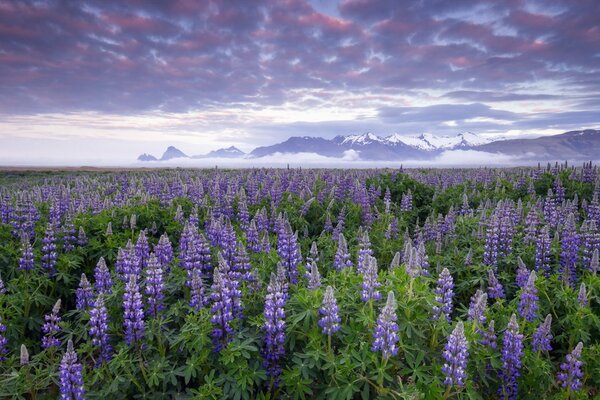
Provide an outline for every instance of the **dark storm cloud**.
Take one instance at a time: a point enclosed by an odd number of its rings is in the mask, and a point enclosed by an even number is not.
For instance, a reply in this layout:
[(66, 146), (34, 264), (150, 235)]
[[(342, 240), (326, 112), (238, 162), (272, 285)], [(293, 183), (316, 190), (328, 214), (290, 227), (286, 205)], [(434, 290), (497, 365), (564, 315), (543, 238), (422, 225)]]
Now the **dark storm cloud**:
[[(561, 1), (453, 1), (343, 0), (338, 3), (337, 12), (327, 15), (316, 10), (308, 0), (206, 1), (179, 0), (163, 1), (126, 0), (34, 1), (7, 0), (0, 3), (0, 113), (26, 114), (44, 112), (93, 111), (130, 114), (151, 110), (182, 112), (247, 102), (260, 106), (277, 105), (293, 98), (295, 90), (319, 89), (357, 93), (400, 93), (415, 90), (436, 90), (447, 94), (438, 99), (440, 103), (468, 102), (464, 105), (446, 104), (423, 108), (399, 107), (381, 108), (379, 124), (457, 121), (476, 118), (489, 118), (516, 121), (522, 116), (493, 108), (485, 103), (569, 99), (583, 108), (545, 116), (559, 123), (571, 123), (570, 118), (588, 117), (586, 106), (598, 104), (595, 97), (586, 98), (585, 90), (600, 91), (600, 4), (597, 0)], [(552, 81), (556, 94), (526, 92), (528, 88)]]

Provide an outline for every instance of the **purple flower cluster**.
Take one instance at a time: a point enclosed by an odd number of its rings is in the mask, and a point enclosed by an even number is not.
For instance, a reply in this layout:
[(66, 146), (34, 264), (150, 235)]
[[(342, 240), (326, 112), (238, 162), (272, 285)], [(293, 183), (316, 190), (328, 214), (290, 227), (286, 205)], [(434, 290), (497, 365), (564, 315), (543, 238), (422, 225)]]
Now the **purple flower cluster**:
[(519, 326), (514, 313), (509, 322), (503, 338), (503, 348), (501, 354), (502, 367), (499, 374), (502, 381), (502, 384), (499, 390), (500, 397), (506, 400), (512, 400), (517, 398), (518, 388), (518, 379), (520, 375), (521, 359), (523, 352), (523, 335), (519, 333)]
[(561, 371), (557, 375), (557, 380), (561, 387), (576, 391), (580, 391), (582, 383), (580, 378), (584, 377), (581, 368), (583, 364), (581, 360), (583, 346), (582, 342), (579, 342), (569, 355), (566, 356), (566, 362), (562, 363), (560, 366)]
[(264, 313), (265, 320), (264, 329), (264, 345), (263, 354), (265, 367), (269, 376), (277, 382), (278, 378), (281, 373), (281, 367), (280, 363), (285, 354), (284, 344), (285, 340), (285, 312), (286, 296), (280, 283), (275, 274), (271, 274), (270, 282), (267, 288), (267, 292), (265, 300)]
[(98, 294), (104, 293), (108, 294), (112, 293), (112, 283), (113, 285), (111, 274), (109, 270), (103, 257), (101, 257), (98, 262), (95, 269), (94, 274), (95, 283), (94, 286)]
[(19, 259), (19, 269), (23, 271), (28, 271), (33, 270), (34, 266), (34, 257), (33, 248), (27, 235), (23, 235), (21, 242), (21, 256)]
[(81, 400), (85, 399), (85, 392), (82, 372), (84, 367), (78, 362), (77, 355), (73, 347), (73, 343), (70, 339), (67, 345), (67, 349), (62, 358), (59, 368), (59, 387), (61, 395), (61, 399)]
[(57, 258), (57, 248), (55, 235), (54, 230), (51, 224), (48, 224), (45, 233), (44, 237), (42, 240), (42, 268), (46, 271), (49, 276), (53, 276), (56, 272)]
[(529, 322), (533, 321), (537, 318), (538, 302), (537, 289), (535, 285), (536, 276), (535, 271), (531, 271), (528, 279), (526, 284), (521, 291), (519, 304), (518, 309), (520, 316), (524, 318)]
[(126, 343), (130, 346), (141, 342), (143, 338), (145, 328), (143, 306), (142, 301), (142, 297), (139, 290), (139, 286), (135, 275), (130, 275), (127, 283), (125, 287), (125, 291), (123, 297), (124, 319), (125, 339)]
[(90, 311), (89, 330), (89, 335), (92, 339), (92, 345), (100, 350), (100, 361), (103, 362), (110, 361), (112, 349), (109, 342), (108, 327), (108, 313), (105, 304), (103, 294), (99, 294), (94, 305)]
[(344, 236), (341, 232), (339, 235), (338, 244), (336, 252), (334, 259), (334, 267), (339, 271), (345, 268), (349, 268), (353, 266), (348, 249), (347, 243)]
[(448, 386), (458, 386), (462, 387), (466, 378), (466, 370), (469, 353), (468, 352), (468, 343), (464, 331), (464, 326), (462, 321), (459, 321), (449, 337), (443, 353), (443, 356), (446, 361), (442, 367), (442, 371), (446, 377), (443, 383)]
[(340, 328), (340, 324), (341, 320), (339, 316), (339, 310), (333, 288), (328, 286), (323, 298), (322, 307), (318, 310), (321, 317), (318, 323), (322, 330), (323, 334), (330, 336), (335, 332), (337, 332)]
[(283, 223), (283, 230), (282, 228), (278, 235), (277, 252), (281, 258), (286, 268), (290, 283), (296, 284), (298, 279), (298, 273), (297, 268), (298, 264), (302, 262), (302, 257), (298, 242), (298, 232), (294, 233), (288, 221), (286, 219)]
[(76, 308), (79, 310), (85, 310), (93, 306), (94, 300), (94, 295), (92, 287), (87, 278), (85, 274), (82, 274), (80, 279), (79, 286), (76, 291)]
[(53, 347), (58, 347), (61, 345), (61, 341), (55, 336), (62, 331), (59, 325), (61, 319), (59, 313), (61, 305), (61, 301), (59, 298), (52, 309), (51, 313), (44, 316), (45, 322), (42, 326), (42, 331), (45, 335), (42, 339), (42, 347), (46, 349)]
[(488, 270), (488, 285), (487, 294), (490, 299), (498, 299), (506, 297), (504, 291), (502, 284), (498, 280), (495, 275), (493, 269)]
[(553, 337), (551, 332), (552, 316), (551, 314), (548, 314), (545, 319), (538, 327), (534, 333), (532, 337), (532, 349), (534, 352), (543, 351), (552, 351), (551, 341)]
[(364, 269), (362, 275), (363, 280), (361, 284), (361, 300), (367, 302), (370, 300), (380, 300), (382, 297), (381, 293), (377, 290), (382, 284), (378, 281), (378, 271), (377, 260), (373, 257), (367, 254)]
[(163, 299), (164, 301), (164, 286), (163, 267), (155, 255), (151, 253), (148, 258), (145, 273), (145, 292), (147, 296), (148, 312), (149, 315), (155, 317), (159, 314), (157, 313), (164, 308)]
[(211, 310), (212, 315), (211, 320), (213, 327), (212, 334), (214, 351), (218, 352), (229, 342), (229, 336), (233, 333), (232, 322), (234, 319), (233, 294), (229, 282), (229, 278), (225, 273), (221, 273), (220, 268), (214, 270), (212, 289), (210, 297), (212, 303)]
[(374, 333), (374, 340), (371, 349), (373, 351), (381, 351), (384, 360), (398, 353), (397, 343), (399, 339), (398, 332), (397, 317), (396, 313), (397, 305), (393, 292), (389, 291), (387, 300), (378, 317)]
[(433, 319), (438, 320), (443, 317), (449, 322), (451, 322), (451, 315), (453, 308), (453, 302), (454, 291), (453, 293), (454, 285), (453, 279), (448, 269), (444, 268), (440, 274), (437, 282), (437, 286), (435, 290), (436, 295), (435, 300), (436, 304), (433, 308)]

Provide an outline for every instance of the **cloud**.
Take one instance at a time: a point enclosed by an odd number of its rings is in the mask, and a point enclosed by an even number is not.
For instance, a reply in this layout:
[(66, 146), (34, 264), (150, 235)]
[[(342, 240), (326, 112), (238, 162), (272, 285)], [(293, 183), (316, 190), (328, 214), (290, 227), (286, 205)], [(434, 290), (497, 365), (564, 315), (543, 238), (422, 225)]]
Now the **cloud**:
[(277, 168), (295, 167), (318, 168), (397, 168), (401, 166), (418, 168), (468, 167), (526, 165), (532, 165), (538, 162), (501, 154), (495, 154), (470, 150), (466, 151), (460, 150), (454, 150), (444, 152), (430, 160), (415, 160), (407, 159), (395, 161), (371, 161), (358, 159), (355, 151), (352, 155), (348, 152), (341, 158), (324, 156), (314, 153), (276, 153), (260, 158), (250, 158), (234, 159), (226, 158), (182, 159), (173, 159), (168, 161), (146, 162), (140, 162), (131, 165), (138, 167), (149, 167), (156, 168), (167, 167), (212, 168), (216, 166), (224, 168), (266, 168), (270, 167)]

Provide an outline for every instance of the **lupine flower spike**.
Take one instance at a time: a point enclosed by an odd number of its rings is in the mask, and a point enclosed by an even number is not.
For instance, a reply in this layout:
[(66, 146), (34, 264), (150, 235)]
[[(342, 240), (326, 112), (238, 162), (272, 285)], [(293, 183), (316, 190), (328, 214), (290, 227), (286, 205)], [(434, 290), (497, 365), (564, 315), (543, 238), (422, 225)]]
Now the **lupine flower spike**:
[(372, 351), (381, 351), (384, 362), (391, 356), (396, 355), (398, 351), (397, 344), (399, 338), (398, 333), (397, 317), (396, 313), (397, 305), (393, 292), (389, 291), (385, 306), (382, 309), (378, 318), (374, 334), (374, 340), (372, 346)]
[(76, 400), (81, 400), (85, 399), (85, 392), (82, 371), (83, 370), (82, 365), (78, 362), (77, 355), (73, 347), (73, 343), (70, 339), (67, 345), (67, 349), (61, 361), (59, 368), (59, 387), (61, 395), (61, 399), (65, 400), (69, 399)]
[(466, 376), (467, 359), (469, 355), (468, 350), (468, 343), (464, 331), (464, 326), (462, 321), (459, 321), (449, 337), (443, 353), (443, 356), (446, 361), (442, 368), (442, 371), (446, 377), (443, 383), (449, 387), (454, 386), (463, 387)]

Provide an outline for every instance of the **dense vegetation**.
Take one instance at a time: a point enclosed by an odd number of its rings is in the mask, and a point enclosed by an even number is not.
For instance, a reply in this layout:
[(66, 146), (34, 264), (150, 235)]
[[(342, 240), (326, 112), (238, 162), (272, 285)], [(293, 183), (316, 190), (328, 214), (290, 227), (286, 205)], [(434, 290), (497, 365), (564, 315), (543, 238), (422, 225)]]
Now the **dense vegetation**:
[(592, 398), (600, 395), (600, 279), (597, 275), (600, 244), (600, 175), (592, 164), (576, 168), (565, 165), (531, 168), (462, 170), (197, 170), (0, 174), (0, 398), (225, 398), (242, 399), (299, 398), (363, 399), (372, 398), (425, 399), (448, 398)]

